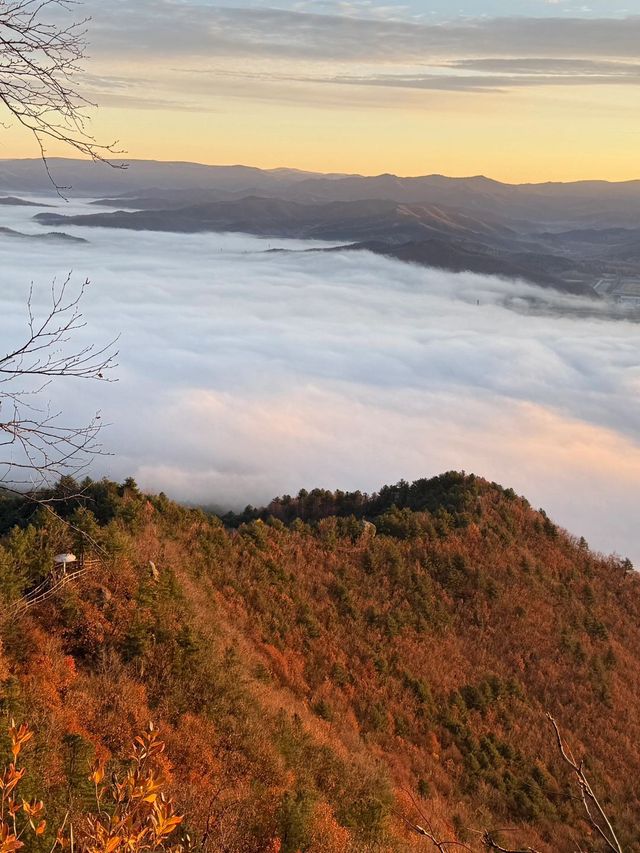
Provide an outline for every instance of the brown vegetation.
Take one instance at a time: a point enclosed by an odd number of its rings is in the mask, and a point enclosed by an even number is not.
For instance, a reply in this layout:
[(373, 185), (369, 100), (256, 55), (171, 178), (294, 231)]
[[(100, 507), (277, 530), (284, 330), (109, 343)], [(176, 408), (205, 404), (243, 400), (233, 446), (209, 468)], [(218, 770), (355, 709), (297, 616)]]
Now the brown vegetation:
[(596, 555), (514, 494), (475, 478), (453, 473), (431, 481), (399, 485), (371, 497), (314, 492), (278, 502), (265, 515), (254, 511), (226, 522), (140, 493), (134, 484), (88, 483), (55, 503), (55, 514), (8, 497), (1, 507), (0, 590), (6, 608), (45, 580), (54, 554), (77, 547), (85, 534), (107, 554), (100, 568), (2, 626), (1, 710), (34, 725), (37, 760), (21, 784), (47, 803), (47, 826), (39, 849), (45, 850), (69, 808), (87, 812), (95, 794), (86, 780), (86, 765), (97, 760), (121, 780), (132, 739), (154, 718), (168, 746), (161, 759), (168, 790), (186, 820), (178, 829), (198, 851), (343, 853), (431, 849), (409, 824), (418, 824), (430, 834), (480, 851), (487, 831), (498, 849), (567, 853), (608, 849), (586, 817), (575, 773), (563, 760), (544, 712), (550, 711), (567, 737), (625, 852), (640, 851), (637, 785), (640, 767), (639, 581), (628, 562)]
[[(175, 814), (172, 804), (162, 792), (164, 782), (159, 758), (164, 751), (164, 743), (159, 739), (157, 730), (151, 725), (145, 733), (135, 738), (128, 768), (121, 778), (114, 773), (109, 784), (104, 784), (105, 768), (103, 761), (97, 760), (89, 777), (95, 789), (94, 811), (85, 812), (69, 809), (55, 834), (51, 852), (60, 849), (80, 853), (183, 853), (184, 845), (171, 843), (170, 838), (184, 818)], [(26, 724), (16, 725), (12, 719), (8, 730), (12, 760), (0, 778), (0, 853), (11, 853), (32, 846), (47, 833), (44, 801), (35, 799), (27, 800), (21, 797), (20, 785), (27, 770), (16, 763), (23, 747), (33, 739), (33, 733)]]

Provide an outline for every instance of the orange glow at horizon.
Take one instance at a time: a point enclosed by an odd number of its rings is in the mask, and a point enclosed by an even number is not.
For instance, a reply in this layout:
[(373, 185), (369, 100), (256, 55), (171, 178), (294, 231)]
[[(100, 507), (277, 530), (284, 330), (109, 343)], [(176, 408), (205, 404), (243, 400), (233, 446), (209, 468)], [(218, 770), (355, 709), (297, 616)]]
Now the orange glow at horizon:
[[(265, 168), (291, 167), (309, 171), (372, 174), (389, 172), (404, 176), (438, 173), (454, 176), (483, 175), (510, 183), (599, 179), (617, 181), (640, 178), (637, 151), (640, 134), (640, 90), (628, 86), (536, 88), (492, 94), (400, 92), (395, 102), (387, 90), (379, 106), (369, 98), (341, 103), (278, 99), (270, 100), (219, 94), (204, 109), (140, 108), (104, 104), (95, 114), (91, 132), (100, 140), (119, 139), (126, 159), (180, 160), (212, 164), (242, 164)], [(29, 134), (14, 127), (0, 131), (0, 158), (38, 157), (39, 153)], [(49, 156), (73, 156), (72, 150), (51, 146)]]

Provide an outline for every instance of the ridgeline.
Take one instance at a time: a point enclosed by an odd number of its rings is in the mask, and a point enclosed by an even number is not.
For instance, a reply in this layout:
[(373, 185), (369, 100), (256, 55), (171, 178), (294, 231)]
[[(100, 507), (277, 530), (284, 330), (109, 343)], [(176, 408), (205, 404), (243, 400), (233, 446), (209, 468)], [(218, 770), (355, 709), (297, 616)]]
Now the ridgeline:
[[(374, 495), (313, 490), (223, 519), (140, 492), (135, 483), (61, 481), (48, 508), (9, 494), (0, 499), (0, 580), (1, 620), (0, 699), (5, 715), (29, 722), (35, 733), (24, 784), (28, 794), (45, 800), (52, 828), (93, 797), (86, 767), (99, 756), (116, 769), (126, 760), (132, 739), (153, 719), (167, 744), (165, 764), (171, 791), (196, 851), (337, 853), (434, 849), (409, 824), (426, 825), (437, 836), (482, 850), (482, 834), (489, 830), (503, 847), (558, 853), (606, 849), (589, 826), (572, 777), (560, 755), (545, 713), (553, 714), (576, 756), (582, 759), (627, 852), (640, 850), (637, 781), (640, 776), (640, 581), (628, 561), (595, 554), (510, 490), (465, 474), (452, 474), (384, 488)], [(29, 595), (53, 582), (56, 555), (71, 552), (86, 560), (89, 569), (40, 603)], [(49, 850), (56, 837), (49, 828), (29, 849)]]

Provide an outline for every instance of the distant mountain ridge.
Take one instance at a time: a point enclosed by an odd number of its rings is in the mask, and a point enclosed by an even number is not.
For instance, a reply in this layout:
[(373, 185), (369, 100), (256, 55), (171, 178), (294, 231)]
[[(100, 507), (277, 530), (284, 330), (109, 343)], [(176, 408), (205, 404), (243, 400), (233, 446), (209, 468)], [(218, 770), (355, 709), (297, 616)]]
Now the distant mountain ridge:
[(43, 205), (36, 202), (26, 200), (13, 196), (9, 196), (5, 197), (0, 197), (0, 206), (7, 206), (30, 207), (36, 207), (49, 206), (47, 205)]
[(36, 219), (46, 225), (73, 224), (77, 225), (180, 232), (235, 231), (273, 236), (331, 240), (355, 240), (362, 236), (370, 237), (380, 228), (380, 236), (399, 241), (411, 237), (419, 238), (426, 233), (471, 235), (485, 234), (489, 236), (509, 238), (513, 233), (504, 227), (485, 223), (455, 211), (433, 206), (410, 205), (384, 199), (329, 202), (314, 204), (252, 195), (241, 199), (220, 201), (160, 209), (139, 210), (72, 216), (50, 213), (37, 214)]
[[(410, 177), (387, 174), (368, 176), (352, 174), (324, 174), (283, 168), (267, 170), (242, 165), (218, 166), (194, 163), (139, 160), (130, 161), (126, 169), (111, 169), (86, 161), (52, 157), (48, 162), (54, 179), (74, 196), (134, 196), (146, 192), (150, 198), (168, 190), (201, 194), (207, 191), (222, 191), (237, 194), (278, 191), (279, 197), (312, 203), (323, 201), (347, 201), (382, 198), (411, 204), (430, 203), (469, 204), (471, 200), (483, 211), (499, 202), (526, 203), (530, 211), (535, 200), (539, 203), (574, 205), (591, 201), (604, 205), (629, 203), (634, 214), (640, 214), (640, 179), (616, 183), (603, 181), (555, 182), (536, 184), (506, 184), (483, 176), (449, 177), (438, 174)], [(0, 191), (55, 193), (40, 159), (0, 160)]]
[[(274, 238), (293, 238), (349, 244), (349, 248), (367, 250), (403, 261), (458, 272), (464, 271), (526, 279), (538, 284), (577, 293), (593, 292), (587, 283), (590, 271), (574, 248), (571, 238), (565, 247), (560, 237), (521, 233), (492, 217), (485, 220), (444, 205), (419, 205), (385, 199), (308, 203), (252, 195), (241, 199), (220, 200), (192, 205), (107, 212), (70, 216), (47, 212), (37, 214), (36, 221), (47, 227), (79, 226), (180, 233), (235, 232)], [(606, 243), (599, 250), (606, 254)]]
[(33, 234), (23, 233), (7, 227), (0, 227), (0, 238), (14, 239), (24, 241), (46, 242), (57, 243), (68, 243), (83, 244), (88, 242), (86, 239), (70, 235), (63, 232), (53, 232)]
[[(449, 178), (438, 174), (406, 178), (388, 174), (374, 176), (318, 174), (286, 169), (264, 170), (242, 166), (207, 166), (198, 164), (133, 161), (127, 170), (100, 168), (82, 161), (52, 160), (49, 165), (57, 181), (73, 187), (69, 194), (99, 198), (95, 203), (109, 209), (78, 217), (46, 212), (36, 216), (41, 225), (58, 227), (68, 225), (182, 233), (240, 232), (267, 237), (309, 239), (353, 245), (409, 262), (451, 270), (503, 275), (598, 298), (600, 281), (607, 279), (607, 294), (623, 293), (625, 281), (640, 281), (640, 180), (612, 184), (602, 181), (509, 185), (485, 177)], [(0, 190), (44, 193), (47, 182), (40, 161), (0, 161)]]

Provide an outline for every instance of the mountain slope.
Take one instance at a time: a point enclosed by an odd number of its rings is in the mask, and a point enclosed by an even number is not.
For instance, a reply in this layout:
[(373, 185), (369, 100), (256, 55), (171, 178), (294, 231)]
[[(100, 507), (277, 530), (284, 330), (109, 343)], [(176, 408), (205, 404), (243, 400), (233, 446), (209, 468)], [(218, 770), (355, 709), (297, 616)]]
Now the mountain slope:
[(483, 235), (496, 239), (508, 239), (514, 236), (506, 227), (499, 227), (435, 206), (411, 206), (384, 199), (307, 204), (260, 196), (248, 196), (238, 200), (226, 200), (162, 209), (100, 213), (72, 216), (49, 213), (38, 214), (35, 219), (45, 225), (71, 224), (92, 227), (105, 227), (176, 232), (233, 231), (271, 236), (334, 240), (355, 240), (365, 236), (387, 236), (391, 241), (435, 234), (454, 235), (458, 237)]
[(411, 241), (397, 245), (378, 241), (369, 241), (349, 245), (346, 249), (356, 251), (368, 251), (408, 263), (455, 272), (465, 272), (525, 279), (543, 286), (548, 286), (578, 294), (585, 294), (585, 284), (562, 280), (562, 275), (576, 270), (576, 264), (561, 256), (530, 253), (501, 252), (491, 251), (480, 244), (467, 241), (457, 243), (436, 238), (418, 241)]
[(162, 209), (128, 210), (72, 216), (44, 212), (34, 218), (45, 226), (78, 226), (189, 233), (212, 232), (240, 232), (269, 237), (309, 239), (355, 244), (350, 248), (370, 250), (397, 259), (457, 272), (464, 271), (524, 278), (545, 286), (553, 286), (570, 292), (595, 294), (584, 281), (576, 281), (571, 277), (588, 272), (578, 258), (563, 256), (561, 243), (548, 250), (543, 240), (522, 237), (506, 226), (482, 220), (442, 206), (412, 205), (386, 200), (344, 201), (321, 204), (304, 204), (280, 199), (255, 196), (241, 199)]
[[(55, 160), (50, 162), (58, 180), (79, 196), (93, 196), (93, 203), (110, 209), (85, 216), (64, 216), (50, 211), (39, 214), (36, 221), (46, 226), (74, 225), (175, 233), (242, 232), (266, 237), (309, 239), (350, 244), (371, 244), (374, 251), (425, 265), (435, 265), (448, 270), (515, 276), (564, 291), (599, 298), (605, 291), (596, 289), (603, 278), (610, 279), (611, 287), (605, 292), (614, 301), (624, 294), (628, 284), (634, 291), (640, 272), (636, 235), (640, 226), (640, 181), (617, 183), (590, 181), (564, 184), (508, 185), (482, 177), (450, 178), (439, 175), (412, 177), (311, 174), (288, 169), (264, 170), (240, 166), (207, 166), (199, 164), (133, 161), (127, 170), (103, 170), (79, 161)], [(38, 161), (0, 161), (0, 186), (7, 191), (51, 192)]]
[(48, 205), (39, 204), (35, 202), (24, 200), (20, 198), (12, 196), (6, 197), (0, 197), (0, 206), (34, 207), (38, 206), (40, 207), (44, 206), (47, 207)]
[(567, 853), (581, 840), (584, 849), (601, 850), (589, 831), (545, 721), (545, 710), (554, 712), (577, 755), (588, 754), (589, 774), (615, 820), (626, 851), (640, 851), (637, 781), (640, 769), (639, 580), (621, 560), (596, 556), (511, 492), (474, 477), (454, 474), (387, 488), (373, 496), (316, 490), (221, 520), (140, 494), (134, 483), (85, 485), (85, 498), (65, 501), (62, 487), (55, 508), (72, 526), (11, 497), (1, 502), (0, 592), (7, 604), (41, 582), (57, 552), (79, 547), (80, 529), (92, 539), (94, 554), (105, 555), (99, 568), (17, 619), (2, 618), (2, 701), (5, 712), (32, 722), (40, 745), (29, 785), (45, 797), (53, 819), (64, 814), (69, 789), (89, 795), (80, 765), (97, 752), (117, 760), (125, 755), (132, 736), (153, 717), (168, 742), (168, 768), (190, 832), (202, 851), (403, 851), (427, 849), (396, 815), (418, 819), (414, 800), (440, 835), (479, 848), (480, 829), (511, 828), (498, 836), (504, 844)]
[[(558, 229), (577, 227), (580, 221), (586, 227), (614, 227), (640, 224), (640, 180), (615, 183), (603, 181), (509, 185), (481, 176), (455, 178), (438, 175), (403, 177), (388, 174), (375, 176), (318, 174), (289, 169), (264, 170), (242, 166), (222, 166), (137, 160), (131, 161), (126, 170), (101, 168), (90, 162), (52, 157), (49, 161), (55, 180), (78, 196), (144, 196), (152, 206), (157, 207), (154, 197), (170, 197), (174, 191), (182, 193), (185, 206), (190, 192), (198, 202), (207, 191), (240, 196), (259, 195), (306, 203), (325, 203), (385, 199), (404, 204), (448, 206), (484, 220), (491, 218), (502, 224), (516, 224), (519, 220), (552, 224)], [(29, 160), (0, 160), (0, 190), (11, 193), (30, 192), (52, 193), (52, 187), (39, 159)]]
[(0, 226), (0, 238), (4, 238), (39, 243), (45, 242), (52, 243), (68, 243), (81, 244), (89, 242), (86, 239), (70, 235), (63, 232), (54, 232), (30, 234), (17, 231), (13, 229), (2, 226)]

